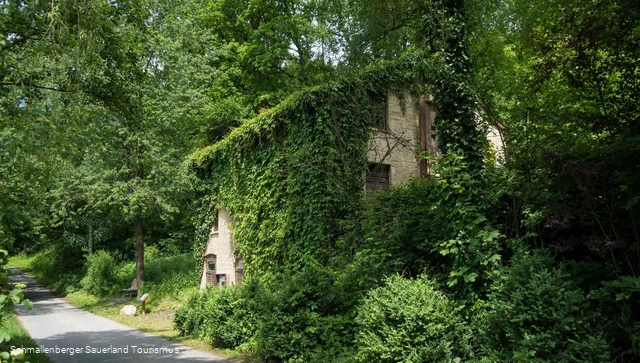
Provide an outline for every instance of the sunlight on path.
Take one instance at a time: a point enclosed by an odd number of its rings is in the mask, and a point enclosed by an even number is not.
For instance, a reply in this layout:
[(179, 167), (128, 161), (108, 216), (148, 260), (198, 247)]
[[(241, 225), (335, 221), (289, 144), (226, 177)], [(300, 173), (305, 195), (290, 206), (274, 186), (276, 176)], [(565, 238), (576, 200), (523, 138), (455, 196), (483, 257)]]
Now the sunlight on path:
[(196, 350), (132, 328), (74, 307), (62, 299), (56, 297), (34, 279), (17, 269), (12, 268), (11, 283), (26, 283), (25, 297), (34, 302), (34, 308), (30, 311), (21, 306), (17, 310), (17, 314), (22, 324), (39, 347), (47, 349), (46, 354), (56, 362), (93, 362), (97, 363), (106, 362), (209, 362), (232, 363), (236, 361), (217, 356), (213, 354)]

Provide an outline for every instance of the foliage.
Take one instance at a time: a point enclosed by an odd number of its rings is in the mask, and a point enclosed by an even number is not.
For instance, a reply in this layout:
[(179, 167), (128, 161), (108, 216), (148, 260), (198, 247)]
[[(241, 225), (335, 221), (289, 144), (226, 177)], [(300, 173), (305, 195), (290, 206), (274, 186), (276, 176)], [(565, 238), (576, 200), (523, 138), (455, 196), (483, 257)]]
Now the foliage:
[(492, 193), (484, 193), (485, 186), (499, 178), (486, 171), (473, 176), (467, 172), (465, 164), (459, 156), (446, 156), (433, 165), (434, 176), (426, 180), (416, 180), (401, 188), (394, 188), (367, 196), (355, 216), (343, 221), (345, 233), (340, 240), (340, 245), (351, 257), (348, 275), (349, 283), (364, 290), (376, 286), (381, 277), (400, 273), (411, 278), (425, 272), (441, 283), (445, 284), (462, 299), (468, 299), (471, 303), (480, 295), (484, 295), (483, 287), (491, 278), (501, 259), (500, 233), (486, 216), (497, 204)]
[(334, 247), (338, 220), (352, 211), (360, 194), (362, 173), (366, 165), (366, 145), (369, 132), (369, 94), (411, 81), (420, 65), (416, 57), (409, 56), (401, 61), (381, 65), (367, 70), (361, 78), (351, 79), (297, 93), (278, 106), (242, 124), (221, 141), (200, 150), (190, 157), (209, 188), (207, 202), (215, 201), (217, 207), (225, 207), (234, 218), (234, 237), (250, 272), (266, 272), (282, 266), (294, 271), (311, 256), (320, 261), (327, 261)]
[(412, 280), (395, 275), (386, 279), (384, 286), (371, 290), (358, 308), (358, 314), (355, 320), (358, 326), (356, 341), (358, 349), (357, 357), (359, 361), (366, 362), (370, 361), (387, 362), (466, 361), (470, 355), (470, 330), (457, 313), (455, 304), (440, 291), (437, 284), (424, 275)]
[(100, 250), (88, 258), (88, 266), (87, 273), (81, 282), (83, 288), (89, 292), (100, 297), (116, 293), (118, 288), (117, 284), (116, 273), (117, 264), (114, 258), (107, 252)]
[(486, 303), (486, 313), (478, 313), (477, 332), (481, 338), (481, 349), (492, 361), (530, 361), (583, 362), (610, 361), (610, 347), (602, 336), (596, 313), (594, 312), (584, 294), (571, 279), (564, 265), (555, 266), (552, 258), (548, 253), (541, 251), (518, 253), (491, 286), (490, 295)]
[(214, 347), (227, 348), (236, 348), (248, 342), (252, 337), (256, 329), (255, 302), (247, 298), (245, 291), (236, 287), (222, 288), (209, 287), (204, 291), (196, 291), (176, 313), (173, 323), (182, 335), (198, 337), (211, 343)]
[(22, 305), (29, 310), (33, 307), (33, 303), (29, 300), (24, 298), (24, 294), (21, 290), (26, 287), (24, 284), (17, 284), (14, 286), (8, 283), (8, 277), (11, 272), (6, 266), (8, 251), (0, 249), (0, 348), (0, 357), (2, 361), (13, 362), (19, 362), (24, 360), (25, 354), (21, 349), (10, 349), (11, 345), (17, 343), (15, 338), (12, 342), (12, 336), (18, 333), (17, 329), (12, 325), (16, 323), (15, 314), (13, 310), (16, 305)]
[[(485, 360), (604, 360), (610, 350), (617, 361), (630, 362), (638, 358), (638, 276), (640, 272), (639, 105), (640, 14), (634, 0), (476, 0), (318, 0), (220, 0), (122, 1), (92, 0), (14, 1), (0, 1), (0, 247), (38, 253), (31, 266), (34, 273), (63, 294), (83, 287), (103, 295), (128, 286), (137, 267), (131, 261), (138, 256), (139, 276), (146, 261), (147, 276), (144, 287), (156, 297), (178, 295), (184, 285), (197, 285), (202, 252), (216, 208), (226, 207), (234, 217), (235, 236), (250, 278), (244, 288), (211, 292), (196, 298), (215, 315), (220, 307), (230, 318), (218, 325), (192, 303), (177, 314), (186, 334), (201, 334), (221, 346), (248, 346), (270, 360), (349, 360), (354, 353), (355, 307), (375, 299), (372, 291), (394, 290), (393, 284), (377, 289), (386, 276), (401, 274), (409, 279), (424, 273), (446, 290), (446, 298), (421, 279), (392, 281), (422, 290), (476, 326), (475, 346)], [(436, 132), (443, 159), (432, 163), (430, 179), (361, 198), (369, 124), (369, 95), (387, 89), (407, 91), (415, 95), (432, 95), (438, 107)], [(506, 141), (504, 165), (483, 164), (481, 136), (487, 124), (499, 127)], [(510, 261), (513, 247), (547, 252), (520, 252)], [(606, 350), (598, 327), (611, 347)]]
[[(197, 286), (200, 280), (201, 275), (200, 266), (191, 254), (179, 254), (181, 255), (165, 256), (156, 258), (146, 263), (146, 270), (145, 274), (147, 277), (143, 285), (144, 292), (152, 292), (154, 301), (159, 301), (163, 299), (167, 299), (180, 297), (184, 291), (190, 287)], [(129, 265), (129, 275), (126, 275), (128, 279), (126, 283), (130, 284), (133, 277), (133, 265)]]
[(351, 351), (350, 330), (353, 325), (348, 306), (344, 304), (344, 293), (335, 283), (335, 278), (329, 270), (320, 266), (309, 264), (298, 273), (290, 276), (286, 279), (276, 277), (259, 279), (254, 277), (249, 279), (240, 287), (235, 286), (224, 288), (210, 287), (191, 296), (187, 303), (178, 310), (174, 322), (177, 329), (185, 335), (198, 337), (212, 343), (215, 347), (248, 348), (253, 350), (268, 361), (334, 361), (348, 357)]
[(469, 56), (467, 36), (467, 6), (464, 0), (427, 1), (420, 13), (423, 27), (417, 35), (427, 43), (424, 50), (431, 67), (426, 79), (430, 80), (434, 85), (434, 100), (438, 106), (438, 112), (435, 119), (439, 147), (443, 153), (450, 153), (464, 158), (471, 172), (477, 172), (482, 166), (482, 138), (476, 115), (476, 100), (471, 87), (471, 70)]
[(449, 275), (448, 285), (452, 286), (461, 282), (474, 283), (478, 277), (481, 281), (489, 279), (491, 270), (496, 266), (501, 257), (498, 241), (500, 234), (487, 218), (487, 214), (491, 207), (492, 201), (484, 191), (490, 180), (486, 174), (473, 174), (466, 171), (467, 164), (461, 161), (458, 156), (453, 156), (435, 164), (436, 182), (435, 191), (431, 208), (445, 214), (436, 220), (441, 223), (435, 227), (442, 232), (448, 233), (443, 240), (437, 241), (433, 249), (442, 255), (453, 255), (452, 270)]
[(640, 279), (635, 277), (627, 276), (621, 276), (616, 279), (601, 282), (602, 286), (591, 291), (589, 296), (597, 305), (599, 314), (607, 323), (604, 328), (605, 335), (608, 339), (614, 341), (613, 345), (616, 349), (615, 355), (621, 357), (630, 356), (628, 357), (640, 356), (640, 322), (636, 314), (640, 300)]
[(262, 282), (267, 289), (253, 287), (252, 297), (258, 305), (259, 317), (259, 324), (256, 338), (258, 354), (269, 361), (338, 361), (351, 354), (351, 332), (353, 328), (353, 319), (350, 307), (345, 304), (347, 291), (340, 289), (331, 270), (310, 262), (297, 273), (278, 276)]
[[(40, 280), (52, 286), (56, 292), (66, 295), (82, 290), (90, 294), (94, 297), (104, 297), (118, 295), (123, 288), (128, 288), (135, 276), (135, 263), (121, 260), (116, 254), (104, 251), (98, 251), (89, 257), (86, 268), (72, 269), (62, 263), (61, 257), (56, 255), (56, 249), (50, 249), (28, 258), (21, 256), (11, 259), (11, 264), (30, 272)], [(152, 292), (152, 298), (147, 306), (154, 306), (166, 301), (176, 301), (181, 299), (186, 291), (198, 283), (200, 276), (199, 267), (191, 254), (181, 254), (169, 256), (161, 255), (147, 261), (148, 278), (143, 285), (145, 292)]]
[[(64, 293), (72, 291), (80, 287), (80, 282), (85, 272), (83, 261), (76, 256), (76, 251), (64, 248), (60, 248), (56, 249), (52, 248), (30, 256), (21, 266), (16, 266), (28, 271), (40, 279), (40, 281), (50, 286), (55, 290)], [(13, 258), (11, 262), (13, 265)]]

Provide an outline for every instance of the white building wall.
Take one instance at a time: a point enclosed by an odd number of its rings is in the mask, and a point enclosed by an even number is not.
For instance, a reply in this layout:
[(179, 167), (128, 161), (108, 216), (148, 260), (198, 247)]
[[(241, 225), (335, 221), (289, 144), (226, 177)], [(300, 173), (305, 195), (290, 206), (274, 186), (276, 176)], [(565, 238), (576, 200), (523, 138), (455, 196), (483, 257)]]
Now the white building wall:
[(496, 153), (496, 157), (499, 159), (505, 159), (504, 146), (503, 137), (498, 127), (493, 126), (489, 126), (487, 130), (487, 139), (492, 145)]
[[(231, 220), (229, 214), (225, 209), (221, 208), (218, 212), (218, 231), (211, 230), (207, 244), (205, 255), (212, 254), (216, 254), (216, 274), (226, 274), (226, 283), (229, 285), (235, 283), (235, 247), (233, 239)], [(201, 278), (201, 288), (206, 287), (206, 268), (203, 268), (203, 272)]]

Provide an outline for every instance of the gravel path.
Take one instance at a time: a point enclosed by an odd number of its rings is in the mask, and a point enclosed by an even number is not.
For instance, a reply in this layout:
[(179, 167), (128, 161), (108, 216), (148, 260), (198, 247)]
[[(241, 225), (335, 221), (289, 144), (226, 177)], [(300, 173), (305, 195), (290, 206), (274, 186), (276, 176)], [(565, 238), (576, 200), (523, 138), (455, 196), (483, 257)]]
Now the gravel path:
[(74, 307), (64, 300), (56, 297), (33, 278), (19, 270), (12, 268), (13, 275), (9, 280), (14, 283), (23, 283), (28, 286), (24, 291), (26, 297), (34, 302), (34, 309), (28, 310), (21, 306), (17, 308), (19, 320), (39, 347), (49, 349), (47, 354), (53, 361), (66, 363), (83, 362), (101, 363), (108, 362), (204, 362), (235, 363), (235, 361), (217, 356), (211, 353), (199, 351), (132, 328)]

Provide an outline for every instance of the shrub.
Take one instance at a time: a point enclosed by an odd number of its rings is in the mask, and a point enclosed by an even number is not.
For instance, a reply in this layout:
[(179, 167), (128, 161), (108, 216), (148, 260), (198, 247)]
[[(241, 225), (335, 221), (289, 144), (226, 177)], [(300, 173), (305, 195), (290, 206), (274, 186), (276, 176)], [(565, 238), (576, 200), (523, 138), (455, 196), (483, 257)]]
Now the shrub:
[[(209, 287), (204, 291), (199, 291), (192, 294), (185, 305), (181, 306), (176, 313), (174, 320), (175, 327), (184, 335), (194, 336), (211, 342), (215, 347), (224, 348), (235, 348), (249, 341), (252, 337), (256, 329), (256, 323), (251, 301), (247, 300), (241, 287), (231, 286), (226, 288)], [(250, 280), (246, 281), (250, 284)]]
[(634, 361), (633, 358), (629, 360), (623, 360), (623, 357), (628, 356), (634, 357), (637, 360), (640, 355), (640, 278), (629, 276), (622, 276), (608, 281), (601, 281), (601, 287), (598, 289), (591, 290), (589, 298), (597, 304), (599, 313), (609, 322), (603, 329), (606, 336), (612, 340), (616, 349), (615, 355), (622, 361)]
[(174, 321), (176, 328), (184, 335), (195, 336), (209, 340), (215, 347), (234, 348), (248, 345), (267, 361), (328, 361), (337, 362), (349, 355), (352, 342), (352, 321), (353, 317), (345, 307), (339, 289), (335, 288), (333, 275), (326, 268), (312, 264), (291, 275), (276, 277), (248, 278), (241, 287), (233, 286), (225, 288), (209, 288), (203, 292), (193, 294), (185, 305), (177, 311)]
[[(158, 257), (150, 261), (145, 264), (145, 280), (143, 288), (152, 293), (152, 298), (151, 303), (159, 301), (163, 298), (169, 298), (176, 299), (185, 293), (185, 291), (194, 286), (198, 286), (201, 274), (199, 267), (191, 254), (182, 254), (182, 255), (162, 257)], [(135, 273), (135, 264), (131, 264), (131, 270), (134, 274), (127, 282), (129, 284)]]
[(492, 361), (546, 362), (601, 362), (610, 361), (608, 345), (601, 335), (595, 321), (596, 317), (582, 292), (568, 274), (564, 265), (553, 267), (554, 260), (548, 253), (537, 251), (531, 253), (517, 253), (510, 266), (504, 268), (501, 275), (492, 285), (485, 314), (479, 314), (476, 322), (478, 334), (481, 338), (480, 350)]
[(417, 279), (409, 280), (396, 275), (386, 279), (384, 286), (371, 290), (359, 307), (356, 321), (358, 328), (356, 343), (358, 347), (357, 360), (364, 362), (448, 362), (463, 359), (470, 354), (469, 335), (470, 330), (456, 314), (455, 306), (442, 292), (438, 291), (438, 285), (423, 275)]
[(493, 271), (499, 267), (501, 234), (488, 217), (498, 203), (493, 192), (486, 192), (496, 176), (489, 172), (476, 175), (468, 172), (466, 163), (460, 157), (449, 155), (433, 164), (434, 174), (431, 178), (415, 180), (405, 186), (368, 194), (364, 199), (360, 208), (354, 216), (343, 221), (346, 233), (340, 237), (339, 244), (346, 249), (344, 256), (353, 256), (353, 282), (366, 289), (378, 286), (382, 277), (398, 273), (414, 277), (425, 273), (438, 282), (447, 285), (449, 293), (466, 302), (472, 302), (484, 294)]
[(81, 281), (83, 289), (97, 296), (106, 296), (115, 293), (121, 288), (118, 284), (117, 273), (118, 267), (115, 260), (112, 255), (105, 251), (98, 251), (89, 257), (87, 273)]
[(57, 246), (52, 248), (38, 253), (30, 258), (29, 267), (32, 273), (40, 279), (44, 283), (52, 287), (57, 291), (63, 293), (74, 290), (80, 287), (80, 277), (84, 275), (84, 258), (71, 248), (67, 246)]
[(270, 361), (339, 361), (349, 350), (352, 343), (353, 317), (344, 302), (342, 291), (336, 287), (333, 273), (325, 267), (310, 262), (299, 272), (277, 278), (272, 278), (253, 288), (254, 292), (246, 294), (255, 302), (259, 317), (259, 327), (256, 337), (259, 355)]

